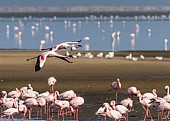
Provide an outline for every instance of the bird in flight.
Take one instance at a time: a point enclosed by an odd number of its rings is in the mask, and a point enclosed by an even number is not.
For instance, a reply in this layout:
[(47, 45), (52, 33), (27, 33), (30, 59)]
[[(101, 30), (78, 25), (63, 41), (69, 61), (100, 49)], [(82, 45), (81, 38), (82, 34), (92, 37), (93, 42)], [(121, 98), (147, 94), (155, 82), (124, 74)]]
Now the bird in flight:
[(79, 43), (83, 40), (80, 40), (78, 41), (65, 42), (52, 46), (54, 47), (41, 49), (42, 50), (47, 50), (56, 51), (61, 49), (74, 48), (72, 47), (78, 48), (83, 46), (79, 45)]
[(39, 71), (44, 65), (46, 61), (47, 58), (51, 57), (55, 57), (63, 60), (69, 63), (73, 63), (67, 59), (73, 56), (72, 55), (66, 56), (64, 56), (54, 51), (50, 50), (51, 51), (46, 51), (35, 57), (29, 58), (25, 61), (28, 61), (34, 59), (38, 58), (37, 59), (35, 66), (35, 72)]

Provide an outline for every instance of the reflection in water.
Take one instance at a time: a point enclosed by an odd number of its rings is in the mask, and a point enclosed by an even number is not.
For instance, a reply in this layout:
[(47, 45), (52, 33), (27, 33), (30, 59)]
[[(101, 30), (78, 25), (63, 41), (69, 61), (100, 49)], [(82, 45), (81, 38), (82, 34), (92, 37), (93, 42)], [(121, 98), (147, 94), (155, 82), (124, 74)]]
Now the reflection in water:
[[(162, 41), (165, 38), (169, 39), (169, 35), (170, 31), (167, 27), (169, 24), (169, 17), (164, 16), (163, 18), (158, 16), (157, 17), (147, 16), (149, 17), (142, 16), (126, 17), (112, 16), (108, 17), (104, 16), (99, 16), (99, 17), (91, 15), (92, 16), (69, 18), (71, 17), (63, 18), (54, 17), (48, 18), (43, 17), (39, 18), (35, 18), (31, 16), (30, 17), (18, 18), (13, 17), (9, 18), (1, 18), (0, 22), (1, 26), (0, 28), (2, 32), (0, 37), (0, 41), (7, 40), (5, 44), (0, 44), (0, 48), (10, 49), (14, 48), (27, 49), (39, 49), (39, 44), (42, 39), (46, 41), (47, 46), (51, 46), (53, 43), (56, 44), (65, 41), (79, 40), (84, 38), (84, 36), (88, 35), (92, 41), (90, 46), (91, 50), (105, 50), (109, 51), (113, 50), (113, 46), (110, 42), (110, 36), (114, 32), (116, 32), (114, 47), (115, 51), (128, 50), (161, 50), (165, 47), (162, 48)], [(22, 37), (19, 41), (22, 42), (22, 46), (18, 46), (13, 40), (18, 41), (18, 33), (19, 31), (22, 32)], [(128, 40), (130, 33), (134, 33), (136, 35), (134, 40), (133, 38), (130, 42)], [(89, 48), (87, 43), (86, 45), (86, 49)], [(121, 34), (121, 44), (120, 41), (120, 32)], [(9, 28), (15, 28), (13, 30)], [(152, 46), (154, 42), (155, 46)], [(30, 36), (32, 37), (30, 41)], [(135, 42), (135, 38), (137, 41)], [(55, 34), (55, 39), (54, 37)]]

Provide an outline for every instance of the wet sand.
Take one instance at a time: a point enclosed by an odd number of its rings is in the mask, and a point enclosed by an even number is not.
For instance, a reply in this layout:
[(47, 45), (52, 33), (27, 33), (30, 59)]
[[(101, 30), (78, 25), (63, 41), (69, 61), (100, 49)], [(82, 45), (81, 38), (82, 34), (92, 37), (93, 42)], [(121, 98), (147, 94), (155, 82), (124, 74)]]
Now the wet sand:
[[(115, 99), (115, 91), (109, 93), (107, 90), (110, 88), (110, 84), (119, 77), (122, 84), (122, 87), (118, 94), (119, 96), (118, 100), (120, 101), (125, 98), (124, 94), (129, 86), (136, 86), (142, 93), (146, 92), (150, 92), (153, 88), (157, 89), (158, 96), (165, 96), (164, 86), (169, 84), (170, 76), (169, 74), (170, 70), (170, 56), (169, 51), (140, 51), (132, 52), (128, 51), (124, 52), (115, 52), (115, 57), (111, 59), (99, 58), (94, 57), (93, 59), (89, 59), (82, 57), (75, 59), (70, 59), (74, 63), (67, 63), (59, 59), (53, 58), (49, 58), (42, 69), (38, 72), (34, 72), (34, 67), (36, 60), (26, 61), (26, 59), (32, 57), (36, 56), (42, 52), (38, 51), (28, 51), (24, 50), (22, 51), (14, 50), (16, 51), (8, 50), (0, 50), (0, 91), (5, 90), (9, 91), (14, 90), (16, 86), (19, 88), (26, 85), (31, 82), (35, 91), (43, 92), (50, 89), (47, 83), (47, 79), (53, 75), (57, 80), (57, 84), (55, 86), (55, 90), (61, 92), (72, 89), (79, 95), (85, 98), (85, 105), (80, 108), (80, 113), (79, 117), (85, 120), (100, 119), (94, 115), (95, 111), (100, 107), (100, 105), (108, 99)], [(144, 115), (140, 104), (136, 103), (135, 102), (136, 110), (140, 110), (136, 113), (134, 112), (129, 115), (133, 117), (143, 118)], [(133, 61), (125, 59), (125, 56), (130, 53), (132, 53), (135, 57), (139, 57), (141, 54), (145, 56), (144, 60)], [(155, 56), (164, 56), (162, 61), (155, 60)], [(90, 53), (95, 55), (101, 51), (94, 51)], [(60, 54), (65, 54), (65, 51), (59, 51)], [(87, 52), (80, 51), (83, 55)], [(74, 51), (69, 53), (75, 53)], [(156, 113), (154, 113), (154, 114), (156, 118)], [(109, 52), (104, 52), (105, 54)]]

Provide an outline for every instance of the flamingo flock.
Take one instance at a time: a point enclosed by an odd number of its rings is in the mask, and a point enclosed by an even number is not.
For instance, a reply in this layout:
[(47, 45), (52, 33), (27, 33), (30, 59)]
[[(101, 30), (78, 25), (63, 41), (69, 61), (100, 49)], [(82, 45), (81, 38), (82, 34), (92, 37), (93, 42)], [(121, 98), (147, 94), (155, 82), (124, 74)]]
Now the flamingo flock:
[[(128, 114), (132, 112), (138, 112), (134, 109), (134, 101), (138, 101), (135, 104), (141, 104), (142, 107), (145, 113), (143, 120), (144, 121), (150, 119), (150, 121), (154, 121), (150, 108), (153, 108), (158, 114), (158, 121), (169, 120), (170, 120), (170, 101), (169, 86), (167, 85), (165, 86), (166, 94), (164, 97), (158, 97), (156, 90), (157, 89), (152, 89), (152, 92), (148, 92), (141, 94), (141, 91), (136, 87), (132, 86), (128, 88), (124, 96), (126, 96), (126, 98), (120, 101), (118, 101), (117, 96), (118, 98), (117, 92), (119, 88), (120, 91), (121, 87), (120, 79), (116, 79), (118, 80), (116, 81), (111, 84), (111, 89), (108, 91), (115, 90), (116, 95), (115, 98), (117, 100), (111, 99), (110, 103), (108, 102), (110, 99), (103, 103), (98, 109), (95, 113), (95, 115), (102, 117), (102, 121), (106, 121), (107, 118), (109, 118), (116, 121), (117, 120), (119, 121), (123, 119), (126, 121), (128, 121)], [(136, 99), (133, 98), (137, 97), (136, 98)]]
[[(49, 120), (60, 120), (60, 116), (62, 116), (62, 120), (64, 121), (64, 116), (70, 116), (68, 115), (69, 113), (71, 117), (73, 113), (74, 115), (74, 121), (78, 121), (78, 108), (84, 104), (84, 98), (79, 96), (72, 90), (65, 91), (61, 93), (59, 93), (59, 91), (54, 90), (54, 86), (57, 81), (54, 77), (49, 77), (48, 80), (48, 84), (50, 87), (50, 91), (46, 91), (42, 93), (40, 93), (34, 90), (30, 83), (26, 86), (19, 88), (21, 89), (16, 88), (15, 90), (9, 92), (5, 91), (1, 92), (0, 104), (1, 108), (1, 118), (3, 118), (7, 117), (7, 120), (10, 121), (15, 115), (19, 115), (21, 116), (23, 121), (27, 119), (31, 120), (33, 116), (32, 117), (34, 111), (34, 114), (36, 113), (36, 120), (41, 119), (41, 121), (45, 115), (48, 121)], [(26, 114), (28, 114), (28, 118), (27, 116)]]

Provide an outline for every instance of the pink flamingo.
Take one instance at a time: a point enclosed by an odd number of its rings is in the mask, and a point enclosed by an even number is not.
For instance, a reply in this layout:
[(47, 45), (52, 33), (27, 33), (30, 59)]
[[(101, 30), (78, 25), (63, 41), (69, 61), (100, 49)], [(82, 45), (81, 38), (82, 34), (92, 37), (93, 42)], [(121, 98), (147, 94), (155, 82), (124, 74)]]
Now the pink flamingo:
[(128, 113), (129, 111), (125, 106), (121, 105), (116, 105), (115, 107), (115, 103), (116, 103), (113, 99), (110, 103), (110, 105), (112, 108), (112, 109), (117, 111), (121, 113), (122, 115), (123, 116), (124, 116), (125, 121), (128, 121)]
[(75, 121), (78, 121), (78, 110), (79, 106), (83, 105), (84, 103), (84, 98), (82, 97), (77, 97), (73, 98), (70, 102), (70, 105), (73, 107), (74, 111), (74, 117)]
[(46, 103), (45, 112), (47, 115), (47, 119), (51, 118), (50, 117), (50, 108), (49, 104), (56, 102), (54, 101), (57, 100), (58, 95), (59, 97), (59, 92), (57, 91), (53, 92), (55, 93), (50, 93), (46, 98), (45, 96)]
[(48, 52), (44, 52), (39, 55), (35, 57), (29, 58), (25, 61), (27, 61), (37, 58), (37, 61), (35, 65), (35, 70), (36, 72), (40, 70), (44, 65), (46, 61), (47, 57), (56, 57), (65, 61), (69, 63), (73, 63), (66, 58), (68, 58), (72, 57), (72, 55), (66, 56), (64, 56), (60, 54), (53, 51), (46, 51)]
[(28, 86), (25, 86), (20, 88), (20, 92), (23, 93), (27, 91), (28, 89), (33, 90), (33, 86), (32, 88), (31, 84), (28, 84)]
[(83, 46), (77, 44), (81, 42), (81, 40), (79, 41), (65, 42), (58, 44), (59, 45), (54, 45), (54, 46), (50, 48), (42, 49), (40, 50), (49, 50), (56, 51), (61, 49), (74, 48), (72, 47), (78, 48)]
[(22, 113), (23, 117), (22, 115), (23, 118), (23, 121), (26, 119), (27, 108), (26, 105), (22, 104), (19, 104), (18, 109), (19, 113)]
[(46, 102), (45, 98), (41, 97), (38, 97), (37, 100), (38, 105), (36, 106), (40, 107), (40, 110), (37, 112), (37, 119), (38, 117), (38, 112), (40, 113), (40, 117), (42, 120), (42, 107), (45, 107), (46, 103)]
[(132, 100), (134, 95), (135, 95), (136, 97), (139, 92), (140, 91), (136, 89), (138, 88), (131, 86), (133, 87), (130, 87), (128, 88), (126, 93), (127, 95), (132, 97)]
[(20, 90), (17, 88), (15, 88), (17, 89), (8, 93), (8, 96), (12, 98), (19, 98), (21, 94)]
[(8, 121), (10, 121), (10, 117), (12, 116), (12, 121), (13, 119), (13, 115), (18, 114), (19, 113), (18, 108), (18, 104), (16, 100), (14, 100), (14, 106), (15, 104), (16, 108), (9, 108), (2, 112), (2, 116), (0, 117), (8, 116)]
[(57, 81), (54, 77), (49, 77), (48, 80), (48, 84), (51, 88), (50, 87), (50, 92), (53, 93), (54, 91), (54, 86)]
[(105, 112), (112, 110), (112, 109), (109, 104), (110, 103), (103, 103), (101, 107), (95, 112), (95, 115), (99, 115), (103, 117), (102, 120), (102, 121), (106, 121), (106, 116)]
[(103, 115), (107, 116), (108, 117), (113, 120), (117, 120), (120, 121), (121, 117), (122, 119), (122, 114), (118, 111), (111, 109), (111, 110), (107, 108), (105, 108)]
[(37, 100), (34, 98), (27, 98), (24, 102), (24, 106), (25, 104), (29, 111), (29, 119), (31, 119), (32, 109), (34, 107), (38, 105)]
[(147, 116), (148, 116), (148, 113), (150, 118), (152, 121), (153, 121), (153, 119), (151, 113), (149, 109), (150, 106), (151, 108), (152, 104), (151, 105), (150, 100), (157, 97), (156, 90), (157, 89), (153, 89), (152, 92), (153, 93), (144, 93), (143, 95), (139, 93), (138, 96), (139, 101), (142, 105), (142, 106), (145, 111), (145, 115), (143, 120), (145, 121)]
[[(58, 121), (59, 119), (59, 115), (62, 115), (62, 120), (64, 121), (64, 114), (72, 113), (73, 111), (74, 113), (74, 110), (70, 105), (69, 101), (63, 100), (56, 100), (55, 102), (51, 104), (51, 107), (55, 109), (56, 109), (60, 110), (58, 112)], [(66, 109), (66, 112), (64, 113), (64, 109)]]
[(64, 92), (58, 95), (60, 96), (58, 98), (62, 100), (70, 100), (76, 97), (76, 94), (73, 90), (69, 90)]
[(118, 77), (117, 81), (113, 82), (111, 85), (111, 89), (109, 91), (112, 89), (116, 90), (116, 104), (117, 102), (117, 93), (119, 92), (117, 92), (121, 87), (120, 79)]
[(123, 100), (119, 103), (122, 105), (126, 107), (131, 111), (135, 110), (131, 108), (133, 108), (133, 100), (131, 98), (127, 98)]

